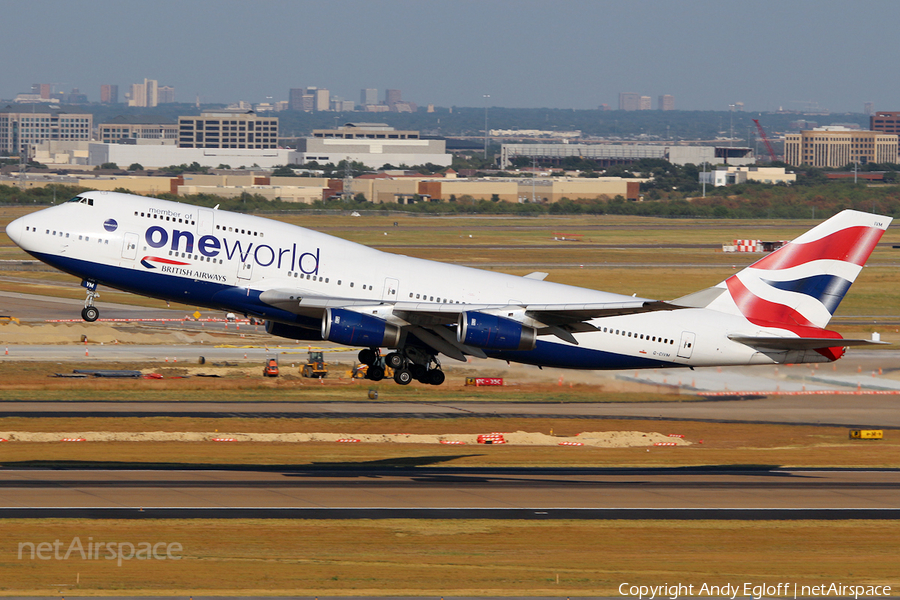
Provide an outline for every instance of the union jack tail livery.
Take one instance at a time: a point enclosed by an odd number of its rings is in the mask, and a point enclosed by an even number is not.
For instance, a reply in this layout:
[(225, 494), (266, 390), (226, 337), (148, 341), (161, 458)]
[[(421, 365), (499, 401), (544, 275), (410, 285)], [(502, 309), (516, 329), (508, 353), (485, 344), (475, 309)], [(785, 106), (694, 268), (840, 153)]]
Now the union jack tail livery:
[(788, 330), (802, 337), (821, 336), (842, 299), (856, 278), (892, 219), (888, 217), (850, 210), (845, 210), (716, 286), (725, 291), (708, 306), (726, 313), (742, 315), (754, 325)]

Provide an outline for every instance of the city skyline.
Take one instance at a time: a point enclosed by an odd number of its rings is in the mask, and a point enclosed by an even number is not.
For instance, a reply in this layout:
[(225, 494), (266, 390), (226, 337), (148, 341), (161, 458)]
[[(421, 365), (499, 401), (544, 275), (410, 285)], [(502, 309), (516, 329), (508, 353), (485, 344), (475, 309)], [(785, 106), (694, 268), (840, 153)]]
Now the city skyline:
[[(28, 92), (34, 82), (51, 82), (59, 92), (79, 88), (93, 102), (99, 101), (101, 85), (117, 85), (120, 91), (147, 77), (178, 89), (178, 101), (213, 103), (287, 101), (289, 89), (319, 86), (344, 99), (356, 101), (363, 89), (402, 90), (404, 100), (422, 105), (482, 107), (488, 94), (491, 107), (595, 109), (602, 104), (618, 106), (618, 94), (630, 91), (644, 97), (674, 96), (679, 110), (723, 110), (741, 101), (747, 111), (799, 110), (811, 104), (835, 112), (863, 112), (866, 101), (879, 110), (897, 106), (900, 83), (888, 76), (882, 56), (890, 56), (894, 17), (900, 16), (900, 4), (874, 0), (850, 4), (829, 0), (787, 3), (765, 0), (741, 4), (696, 0), (686, 3), (640, 0), (623, 3), (575, 0), (552, 4), (535, 0), (480, 2), (438, 0), (426, 3), (404, 0), (314, 2), (275, 0), (263, 4), (205, 0), (182, 4), (167, 0), (150, 4), (107, 0), (8, 4), (4, 28), (8, 46), (27, 49), (18, 59), (6, 62), (0, 84), (0, 99)], [(41, 23), (42, 35), (34, 36), (34, 23)], [(866, 45), (853, 42), (864, 33)]]

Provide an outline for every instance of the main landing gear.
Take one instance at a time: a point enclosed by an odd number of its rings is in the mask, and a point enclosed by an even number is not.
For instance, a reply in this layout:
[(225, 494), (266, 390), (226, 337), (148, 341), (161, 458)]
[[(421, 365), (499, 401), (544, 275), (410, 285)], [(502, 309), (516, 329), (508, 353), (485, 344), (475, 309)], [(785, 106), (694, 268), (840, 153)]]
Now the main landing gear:
[(415, 379), (423, 384), (440, 385), (445, 381), (445, 376), (437, 358), (432, 354), (410, 345), (388, 354), (382, 358), (377, 348), (370, 348), (361, 350), (358, 355), (359, 361), (369, 366), (366, 378), (375, 381), (381, 381), (385, 375), (385, 367), (389, 367), (394, 370), (393, 378), (395, 382), (401, 385), (407, 385)]
[(84, 307), (81, 313), (83, 320), (89, 322), (95, 322), (99, 317), (99, 311), (93, 304), (95, 298), (99, 297), (99, 293), (94, 290), (88, 289)]

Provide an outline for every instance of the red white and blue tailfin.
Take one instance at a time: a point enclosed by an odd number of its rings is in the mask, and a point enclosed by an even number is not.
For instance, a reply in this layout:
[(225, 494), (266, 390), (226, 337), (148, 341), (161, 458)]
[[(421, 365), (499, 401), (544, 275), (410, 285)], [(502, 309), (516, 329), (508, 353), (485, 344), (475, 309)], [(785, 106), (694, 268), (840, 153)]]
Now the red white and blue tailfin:
[(801, 337), (811, 337), (815, 330), (825, 328), (838, 306), (892, 220), (888, 217), (850, 210), (844, 210), (716, 286), (724, 291), (707, 308), (743, 316), (756, 326), (786, 329)]

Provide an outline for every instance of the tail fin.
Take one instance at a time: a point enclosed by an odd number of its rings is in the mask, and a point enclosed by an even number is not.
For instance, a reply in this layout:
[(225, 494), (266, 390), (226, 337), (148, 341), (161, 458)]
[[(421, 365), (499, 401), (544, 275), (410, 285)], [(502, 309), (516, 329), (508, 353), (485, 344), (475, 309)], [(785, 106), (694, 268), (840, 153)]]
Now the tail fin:
[(801, 331), (806, 327), (824, 328), (892, 220), (888, 217), (846, 209), (716, 286), (721, 292), (707, 307), (725, 312), (742, 315), (758, 326), (781, 327), (806, 337)]

